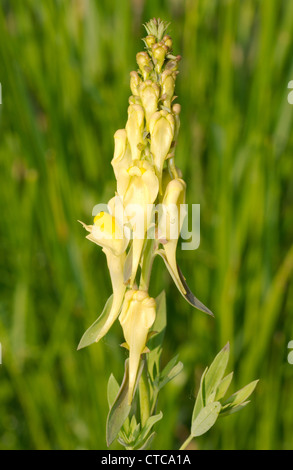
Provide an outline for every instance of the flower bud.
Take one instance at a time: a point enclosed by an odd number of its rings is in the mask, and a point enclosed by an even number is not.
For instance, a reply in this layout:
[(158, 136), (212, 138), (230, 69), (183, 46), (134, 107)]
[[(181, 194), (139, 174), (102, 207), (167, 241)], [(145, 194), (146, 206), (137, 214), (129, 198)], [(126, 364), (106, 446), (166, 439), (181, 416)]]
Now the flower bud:
[(163, 38), (163, 41), (170, 51), (172, 48), (172, 46), (173, 44), (171, 36), (167, 35), (166, 34)]
[[(166, 225), (166, 230), (165, 237), (167, 241), (174, 239), (178, 240), (180, 232), (182, 226), (181, 213), (181, 205), (185, 204), (186, 183), (181, 178), (177, 178), (172, 180), (168, 183), (163, 199), (163, 204), (166, 209), (167, 216)], [(177, 228), (174, 230), (172, 230), (172, 225)]]
[(144, 38), (144, 40), (147, 46), (150, 48), (156, 43), (156, 37), (153, 35), (148, 35), (148, 36)]
[(130, 87), (131, 91), (134, 96), (138, 96), (139, 94), (139, 87), (141, 83), (141, 79), (138, 74), (137, 72), (133, 71), (130, 74)]
[(116, 178), (122, 168), (128, 168), (131, 164), (132, 159), (130, 150), (127, 138), (127, 133), (125, 129), (118, 129), (114, 135), (114, 154), (113, 158), (111, 162)]
[(158, 101), (160, 94), (160, 87), (155, 83), (150, 80), (146, 81), (141, 84), (139, 94), (140, 92), (141, 101), (145, 111), (146, 121), (146, 126), (147, 132), (149, 129), (149, 122), (152, 115), (157, 111), (158, 105)]
[(165, 66), (165, 70), (169, 70), (173, 72), (177, 71), (178, 69), (178, 61), (175, 59), (172, 59), (168, 60)]
[(161, 78), (161, 88), (162, 94), (164, 97), (163, 103), (167, 108), (171, 108), (171, 101), (173, 97), (174, 93), (175, 85), (175, 76), (174, 72), (169, 70), (166, 70), (162, 73)]
[(164, 110), (162, 110), (155, 113), (152, 117), (150, 121), (151, 148), (151, 152), (153, 156), (154, 162), (159, 177), (161, 180), (161, 176), (164, 162), (167, 157), (169, 151), (174, 137), (175, 127), (175, 123), (174, 116), (170, 113)]
[(152, 62), (150, 57), (148, 53), (146, 52), (139, 52), (136, 56), (136, 60), (144, 80), (148, 80), (147, 79), (150, 73), (153, 68)]
[(155, 65), (155, 72), (160, 73), (165, 60), (168, 49), (166, 45), (162, 42), (158, 43), (157, 43), (152, 46), (152, 54)]
[(148, 293), (144, 291), (130, 290), (126, 293), (119, 320), (123, 330), (124, 337), (126, 341), (126, 346), (129, 350), (129, 379), (128, 402), (131, 405), (141, 355), (146, 349), (146, 344), (149, 331), (155, 321), (156, 313), (156, 304), (155, 299), (149, 297)]
[(126, 126), (127, 137), (131, 148), (132, 160), (136, 160), (140, 158), (141, 153), (141, 149), (143, 145), (144, 119), (144, 111), (142, 106), (135, 104), (131, 104), (128, 108), (128, 120)]

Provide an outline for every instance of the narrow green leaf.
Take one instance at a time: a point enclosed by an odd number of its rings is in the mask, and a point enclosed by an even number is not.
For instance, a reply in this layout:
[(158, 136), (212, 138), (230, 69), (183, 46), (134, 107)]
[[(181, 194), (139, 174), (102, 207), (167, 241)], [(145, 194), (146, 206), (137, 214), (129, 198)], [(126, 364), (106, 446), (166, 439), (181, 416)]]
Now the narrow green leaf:
[(138, 450), (148, 450), (153, 440), (156, 435), (156, 432), (153, 432), (145, 441), (142, 446), (137, 449)]
[[(127, 419), (131, 409), (131, 405), (128, 404), (129, 373), (129, 361), (128, 358), (125, 362), (125, 370), (123, 380), (117, 396), (110, 410), (107, 418), (106, 429), (106, 437), (107, 445), (110, 446), (117, 436), (120, 430)], [(141, 363), (137, 376), (134, 392), (135, 393), (142, 371), (143, 367), (143, 363)]]
[(243, 409), (246, 405), (250, 403), (250, 400), (243, 402), (239, 405), (232, 406), (231, 408), (222, 409), (220, 413), (220, 416), (222, 417), (229, 415), (230, 415)]
[(134, 414), (131, 419), (130, 422), (130, 434), (133, 434), (135, 430), (135, 429), (137, 426), (137, 422), (135, 414)]
[(197, 395), (193, 411), (192, 418), (192, 423), (198, 415), (201, 410), (202, 409), (203, 409), (205, 404), (204, 402), (203, 391), (203, 387), (204, 379), (208, 369), (208, 366), (204, 371), (201, 377), (200, 386)]
[(129, 414), (131, 407), (128, 403), (128, 399), (129, 371), (128, 358), (125, 362), (125, 371), (122, 383), (115, 401), (112, 407), (109, 412), (107, 419), (106, 430), (106, 435), (107, 445), (110, 446), (117, 436), (122, 426)]
[(195, 420), (192, 422), (191, 431), (191, 436), (196, 437), (202, 435), (208, 431), (215, 423), (218, 417), (221, 410), (221, 402), (213, 402), (204, 407), (199, 413)]
[(224, 378), (222, 380), (219, 384), (216, 391), (215, 397), (215, 401), (218, 401), (224, 397), (231, 383), (233, 376), (233, 372), (232, 372), (229, 374)]
[(248, 399), (249, 397), (253, 392), (259, 380), (255, 380), (230, 396), (223, 404), (223, 410), (234, 407), (240, 405)]
[(131, 244), (127, 255), (124, 264), (123, 274), (123, 278), (125, 285), (127, 285), (130, 279), (132, 271), (132, 267), (133, 251), (133, 244)]
[(77, 349), (79, 350), (92, 344), (95, 342), (97, 337), (98, 337), (99, 333), (104, 326), (111, 310), (113, 299), (113, 295), (111, 295), (107, 301), (103, 310), (103, 311), (99, 317), (86, 331), (82, 337), (79, 344)]
[(113, 403), (114, 403), (119, 391), (119, 385), (115, 378), (113, 374), (111, 374), (108, 382), (107, 389), (107, 396), (109, 407), (110, 408), (112, 407)]
[(162, 419), (163, 415), (164, 414), (160, 411), (161, 412), (157, 414), (152, 416), (149, 418), (148, 419), (143, 429), (142, 430), (140, 438), (143, 441), (148, 435), (154, 425), (155, 424)]
[(204, 402), (208, 403), (214, 400), (216, 390), (220, 383), (223, 377), (228, 363), (230, 350), (228, 342), (221, 351), (217, 355), (208, 369), (204, 381)]
[[(158, 386), (160, 391), (169, 381), (170, 381), (174, 378), (181, 372), (183, 368), (183, 362), (179, 362), (171, 368), (170, 367), (170, 363), (165, 367), (160, 377), (159, 385)], [(176, 361), (177, 361), (177, 357), (176, 357), (171, 360), (172, 364)]]

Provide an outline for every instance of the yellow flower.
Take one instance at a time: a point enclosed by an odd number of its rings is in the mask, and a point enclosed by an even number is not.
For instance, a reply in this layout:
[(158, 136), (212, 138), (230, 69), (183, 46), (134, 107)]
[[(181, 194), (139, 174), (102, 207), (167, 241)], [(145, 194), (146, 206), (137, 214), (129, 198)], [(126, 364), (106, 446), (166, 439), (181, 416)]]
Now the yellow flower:
[(181, 178), (176, 178), (169, 182), (166, 188), (162, 203), (162, 208), (163, 210), (160, 218), (159, 225), (158, 235), (163, 244), (167, 261), (181, 289), (183, 294), (187, 293), (180, 279), (180, 276), (178, 272), (176, 258), (176, 251), (183, 220), (182, 205), (185, 204), (186, 183)]
[(170, 150), (171, 145), (174, 138), (175, 126), (175, 120), (173, 115), (164, 110), (162, 110), (157, 112), (152, 116), (150, 120), (151, 152), (153, 156), (154, 162), (159, 177), (161, 180), (161, 176), (164, 162), (167, 157)]
[(116, 218), (105, 212), (100, 212), (94, 219), (94, 225), (87, 225), (81, 222), (85, 229), (90, 233), (86, 238), (98, 245), (102, 247), (105, 254), (110, 275), (113, 292), (113, 299), (111, 309), (105, 323), (99, 332), (95, 340), (97, 342), (106, 334), (119, 314), (123, 300), (126, 287), (124, 283), (124, 277), (123, 273), (126, 256), (126, 250), (129, 240), (129, 239), (126, 235), (127, 233)]
[(122, 198), (126, 221), (130, 223), (133, 234), (132, 259), (132, 265), (130, 283), (131, 287), (133, 285), (140, 260), (143, 247), (145, 234), (148, 228), (151, 213), (149, 209), (150, 205), (155, 201), (158, 194), (159, 186), (159, 182), (152, 165), (146, 161), (138, 161), (128, 169), (122, 168), (117, 179), (117, 185), (118, 195)]
[(142, 107), (138, 104), (131, 104), (128, 108), (128, 120), (126, 126), (127, 137), (131, 148), (132, 160), (140, 159), (141, 154), (141, 150), (144, 145), (143, 135), (144, 129), (144, 111)]
[(149, 331), (155, 320), (156, 314), (156, 303), (154, 299), (149, 297), (148, 293), (144, 291), (134, 290), (130, 290), (125, 294), (125, 298), (119, 320), (121, 324), (126, 342), (126, 346), (129, 350), (129, 381), (128, 402), (131, 404), (133, 394), (141, 355), (143, 352), (147, 352), (146, 344)]

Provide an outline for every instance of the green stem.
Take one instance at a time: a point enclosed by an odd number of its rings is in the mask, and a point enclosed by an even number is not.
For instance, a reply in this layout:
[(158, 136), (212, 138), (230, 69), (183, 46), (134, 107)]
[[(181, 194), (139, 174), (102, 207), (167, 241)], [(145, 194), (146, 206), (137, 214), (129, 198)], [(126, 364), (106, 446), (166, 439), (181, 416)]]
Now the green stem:
[(141, 273), (139, 289), (148, 291), (151, 273), (153, 263), (154, 259), (154, 240), (152, 239), (148, 239), (146, 245), (144, 252), (142, 264), (142, 268)]
[(150, 410), (149, 389), (147, 373), (147, 363), (145, 358), (142, 360), (144, 361), (144, 365), (143, 369), (139, 383), (139, 397), (140, 407), (141, 427), (143, 428), (146, 422), (150, 415)]
[(185, 441), (182, 445), (179, 450), (185, 450), (191, 441), (192, 441), (193, 437), (191, 434)]

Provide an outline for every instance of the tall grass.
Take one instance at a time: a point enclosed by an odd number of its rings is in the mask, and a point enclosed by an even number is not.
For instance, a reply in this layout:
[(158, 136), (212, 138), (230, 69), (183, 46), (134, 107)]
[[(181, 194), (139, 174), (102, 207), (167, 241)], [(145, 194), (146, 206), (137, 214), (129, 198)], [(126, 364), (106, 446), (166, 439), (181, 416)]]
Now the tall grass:
[(185, 439), (200, 373), (229, 339), (235, 389), (259, 377), (260, 381), (250, 405), (237, 415), (222, 419), (205, 437), (199, 438), (196, 444), (199, 449), (293, 449), (293, 366), (287, 362), (288, 343), (293, 337), (293, 278), (293, 158), (292, 106), (287, 103), (287, 84), (293, 77), (293, 3), (274, 0), (219, 1), (197, 0), (106, 2), (87, 0), (37, 2), (33, 1), (1, 0), (0, 19), (0, 81), (2, 85), (2, 104), (0, 108), (1, 291), (0, 308), (0, 337), (3, 363), (0, 367), (0, 449), (105, 449), (106, 385), (111, 371), (121, 380), (125, 354), (119, 346), (122, 333), (117, 323), (102, 343), (78, 352), (76, 347), (83, 332), (99, 314), (111, 291), (103, 253), (85, 240), (77, 219), (90, 221), (92, 207), (99, 202), (105, 202), (112, 196), (115, 183), (110, 162), (113, 152), (113, 133), (125, 125), (129, 92), (129, 72), (135, 68), (135, 53), (142, 48), (142, 23), (155, 16), (170, 21), (175, 51), (183, 56), (177, 91), (182, 108), (182, 121), (176, 159), (188, 184), (187, 201), (201, 204), (201, 244), (197, 251), (179, 253), (179, 264), (198, 297), (214, 311), (215, 321), (189, 308), (173, 289), (171, 281), (160, 261), (156, 261), (152, 294), (156, 295), (165, 287), (168, 301), (168, 322), (164, 359), (178, 353), (186, 368), (173, 385), (169, 384), (160, 403), (164, 416), (155, 445), (158, 449), (174, 449)]

